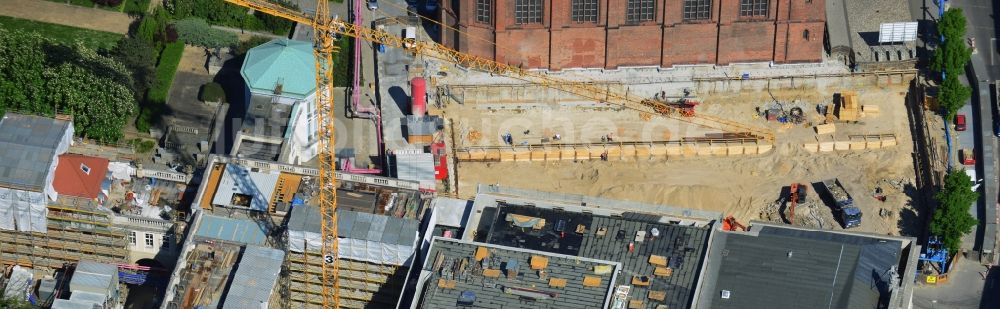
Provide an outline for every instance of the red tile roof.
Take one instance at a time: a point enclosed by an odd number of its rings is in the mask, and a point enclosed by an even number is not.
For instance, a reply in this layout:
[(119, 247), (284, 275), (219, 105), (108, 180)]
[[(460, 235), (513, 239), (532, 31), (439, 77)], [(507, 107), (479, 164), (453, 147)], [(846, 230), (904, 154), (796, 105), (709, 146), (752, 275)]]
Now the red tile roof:
[[(63, 154), (58, 157), (58, 164), (55, 173), (53, 184), (54, 189), (61, 195), (65, 195), (88, 198), (97, 198), (101, 191), (101, 185), (105, 178), (108, 170), (109, 160), (102, 158), (73, 154)], [(90, 170), (89, 174), (83, 171), (82, 165), (87, 166)]]

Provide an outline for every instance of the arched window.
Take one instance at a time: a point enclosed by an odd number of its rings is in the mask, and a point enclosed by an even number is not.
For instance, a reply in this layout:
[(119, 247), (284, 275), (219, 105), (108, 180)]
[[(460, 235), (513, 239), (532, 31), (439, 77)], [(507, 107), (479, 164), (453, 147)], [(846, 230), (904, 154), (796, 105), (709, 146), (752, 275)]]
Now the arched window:
[(810, 40), (810, 32), (807, 28), (806, 30), (803, 30), (803, 38), (806, 40)]

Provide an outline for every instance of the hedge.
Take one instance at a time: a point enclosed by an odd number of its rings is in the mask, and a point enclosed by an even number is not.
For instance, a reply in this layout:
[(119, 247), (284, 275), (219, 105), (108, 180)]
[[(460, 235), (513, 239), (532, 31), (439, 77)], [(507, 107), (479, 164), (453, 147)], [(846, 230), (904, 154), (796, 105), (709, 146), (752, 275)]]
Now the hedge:
[(176, 71), (183, 54), (185, 44), (180, 41), (166, 44), (160, 56), (156, 69), (156, 77), (148, 96), (148, 102), (161, 104), (165, 104)]
[(183, 53), (184, 47), (184, 42), (175, 42), (166, 44), (160, 55), (155, 74), (155, 79), (152, 86), (147, 94), (147, 98), (143, 105), (136, 122), (136, 128), (142, 132), (147, 132), (152, 125), (158, 123), (166, 102), (172, 82)]
[(213, 82), (204, 84), (201, 88), (200, 95), (200, 100), (204, 102), (226, 102), (226, 98), (225, 93), (223, 88), (220, 84)]

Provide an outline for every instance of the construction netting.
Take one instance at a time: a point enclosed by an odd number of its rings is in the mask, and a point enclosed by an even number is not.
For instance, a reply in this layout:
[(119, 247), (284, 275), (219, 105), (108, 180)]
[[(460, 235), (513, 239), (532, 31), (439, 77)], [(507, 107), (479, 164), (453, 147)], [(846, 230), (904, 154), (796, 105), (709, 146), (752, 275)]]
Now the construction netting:
[(339, 238), (338, 258), (343, 258), (367, 262), (384, 265), (390, 265), (401, 266), (408, 265), (409, 260), (413, 254), (414, 246), (390, 244), (370, 241), (346, 238)]
[(307, 248), (311, 251), (316, 251), (320, 250), (322, 243), (322, 237), (320, 233), (316, 232), (289, 230), (288, 232), (289, 236), (288, 245), (290, 251), (298, 253), (303, 252)]
[(43, 233), (47, 232), (47, 225), (46, 225), (48, 210), (46, 206), (46, 198), (44, 194), (40, 192), (34, 192), (5, 188), (0, 188), (0, 229), (5, 230), (14, 230), (30, 232), (39, 232)]

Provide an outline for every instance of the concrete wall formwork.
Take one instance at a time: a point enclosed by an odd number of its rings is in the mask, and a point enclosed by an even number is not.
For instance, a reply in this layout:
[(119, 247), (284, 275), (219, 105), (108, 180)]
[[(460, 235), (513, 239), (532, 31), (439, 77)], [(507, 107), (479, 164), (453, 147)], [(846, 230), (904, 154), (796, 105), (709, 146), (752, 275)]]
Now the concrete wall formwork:
[(456, 150), (456, 157), (457, 161), (480, 162), (506, 162), (578, 160), (596, 160), (605, 159), (611, 161), (650, 160), (667, 159), (702, 156), (722, 156), (755, 155), (767, 153), (772, 149), (774, 145), (761, 143), (754, 141), (720, 141), (718, 142), (661, 142), (639, 143), (597, 144), (569, 144), (533, 145), (498, 147), (469, 147)]
[(685, 64), (727, 64), (755, 62), (797, 63), (822, 61), (825, 26), (825, 0), (770, 0), (766, 16), (740, 16), (740, 0), (711, 0), (709, 19), (684, 20), (684, 1), (656, 0), (653, 20), (635, 22), (627, 19), (627, 0), (599, 0), (596, 21), (573, 21), (571, 1), (543, 0), (541, 23), (516, 23), (515, 0), (495, 0), (488, 21), (477, 18), (476, 1), (442, 1), (442, 17), (456, 22), (458, 31), (445, 29), (443, 43), (460, 51), (530, 68), (543, 68), (556, 71), (569, 68), (600, 68), (613, 69), (621, 67), (644, 66), (670, 67)]
[(810, 152), (850, 151), (867, 150), (875, 150), (883, 148), (894, 147), (898, 144), (897, 137), (893, 134), (877, 134), (873, 135), (860, 135), (850, 136), (846, 138), (819, 138), (814, 142), (808, 142), (803, 144), (803, 148)]

